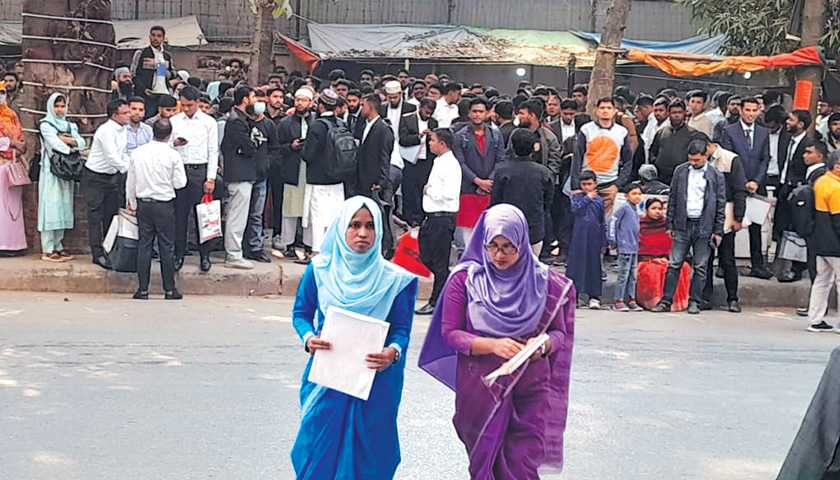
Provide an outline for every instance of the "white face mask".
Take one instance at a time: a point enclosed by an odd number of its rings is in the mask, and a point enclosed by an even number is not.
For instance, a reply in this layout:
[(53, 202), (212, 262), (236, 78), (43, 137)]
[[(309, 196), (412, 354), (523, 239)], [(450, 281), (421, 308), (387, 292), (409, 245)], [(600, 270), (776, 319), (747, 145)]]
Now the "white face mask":
[(520, 124), (518, 116), (513, 119), (513, 125), (516, 127), (518, 127)]
[(256, 115), (260, 115), (264, 113), (266, 109), (266, 103), (264, 102), (256, 102), (254, 105), (254, 111)]
[(4, 105), (6, 102), (6, 94), (2, 94), (1, 96), (0, 94), (0, 105)]

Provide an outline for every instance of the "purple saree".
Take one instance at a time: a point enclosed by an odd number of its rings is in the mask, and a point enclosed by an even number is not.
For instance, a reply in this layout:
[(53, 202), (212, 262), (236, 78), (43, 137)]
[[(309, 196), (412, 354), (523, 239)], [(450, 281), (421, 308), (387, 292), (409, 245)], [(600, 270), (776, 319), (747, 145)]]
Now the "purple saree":
[(470, 356), (470, 347), (475, 338), (482, 335), (473, 326), (468, 308), (467, 267), (453, 270), (434, 316), (420, 359), (420, 367), (456, 391), (456, 412), (452, 422), (470, 457), (470, 475), (473, 480), (538, 480), (538, 470), (542, 464), (562, 468), (563, 458), (563, 435), (567, 418), (569, 382), (574, 333), (575, 290), (571, 280), (552, 270), (548, 276), (548, 295), (541, 319), (533, 332), (515, 338), (521, 342), (545, 332), (550, 336), (550, 350), (547, 358), (530, 361), (510, 376), (500, 377), (492, 387), (485, 386), (481, 378), (499, 367), (505, 360), (495, 355)]

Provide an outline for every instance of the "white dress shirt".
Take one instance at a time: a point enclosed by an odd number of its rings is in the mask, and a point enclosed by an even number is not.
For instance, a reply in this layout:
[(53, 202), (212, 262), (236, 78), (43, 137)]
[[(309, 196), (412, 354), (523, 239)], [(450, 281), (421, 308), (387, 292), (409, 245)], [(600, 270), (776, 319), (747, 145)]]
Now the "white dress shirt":
[(687, 195), (687, 206), (686, 210), (688, 218), (692, 219), (696, 219), (701, 217), (703, 210), (705, 192), (707, 181), (705, 178), (705, 174), (708, 167), (708, 161), (703, 168), (698, 169), (691, 167), (689, 169)]
[(391, 125), (390, 124), (394, 137), (394, 144), (392, 148), (392, 152), (390, 162), (390, 164), (395, 166), (401, 170), (404, 168), (404, 162), (399, 150), (399, 125), (402, 115), (402, 103), (400, 103), (397, 108), (392, 108), (389, 103), (387, 110), (387, 117)]
[(448, 104), (445, 98), (440, 98), (437, 103), (433, 118), (437, 120), (438, 124), (438, 128), (446, 128), (450, 127), (453, 121), (459, 117), (458, 104)]
[(807, 132), (803, 130), (803, 132), (796, 136), (792, 138), (790, 143), (789, 148), (786, 154), (786, 159), (784, 163), (783, 169), (780, 175), (780, 180), (781, 184), (785, 183), (787, 178), (787, 174), (790, 164), (795, 153), (800, 143), (805, 137)]
[(645, 162), (650, 163), (649, 151), (659, 127), (653, 112), (648, 115), (647, 123), (642, 133), (642, 137), (644, 148)]
[(429, 177), (422, 201), (423, 208), (426, 213), (446, 212), (457, 213), (459, 209), (459, 202), (462, 172), (460, 163), (451, 151), (451, 150), (435, 158)]
[(129, 158), (126, 152), (126, 144), (127, 140), (124, 128), (113, 120), (109, 119), (96, 130), (89, 155), (85, 165), (91, 171), (102, 174), (109, 174), (124, 173), (128, 170)]
[(419, 109), (420, 101), (413, 97), (412, 97), (405, 101), (408, 103), (417, 106)]
[(420, 134), (420, 150), (417, 159), (420, 160), (424, 160), (428, 158), (427, 151), (427, 140), (425, 136), (422, 136), (422, 132), (428, 129), (428, 120), (424, 120), (420, 117), (419, 112), (416, 112), (418, 123), (418, 134)]
[(781, 129), (778, 132), (769, 134), (769, 141), (770, 159), (767, 170), (767, 176), (779, 176), (780, 172), (779, 171), (778, 159), (780, 135)]
[(755, 139), (755, 124), (749, 125), (749, 126), (740, 121), (740, 124), (744, 133), (747, 138), (747, 145), (749, 149), (752, 149)]
[(568, 125), (560, 118), (559, 122), (561, 126), (561, 143), (566, 141), (567, 139), (576, 136), (576, 130), (574, 120)]
[(172, 126), (171, 142), (180, 137), (184, 138), (189, 142), (185, 145), (175, 148), (181, 156), (184, 165), (207, 165), (207, 180), (215, 180), (218, 168), (219, 148), (217, 122), (209, 116), (199, 110), (190, 118), (183, 111), (170, 119)]
[(175, 198), (175, 190), (186, 187), (187, 180), (181, 157), (170, 145), (164, 142), (154, 140), (138, 148), (132, 153), (126, 181), (126, 201), (132, 208), (136, 210), (138, 199), (149, 199), (166, 202)]

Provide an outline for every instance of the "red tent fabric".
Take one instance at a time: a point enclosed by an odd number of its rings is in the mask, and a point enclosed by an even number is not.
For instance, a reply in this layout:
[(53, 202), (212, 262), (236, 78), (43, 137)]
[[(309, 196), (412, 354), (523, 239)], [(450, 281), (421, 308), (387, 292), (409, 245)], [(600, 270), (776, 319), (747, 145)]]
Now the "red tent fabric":
[(280, 35), (294, 56), (306, 66), (311, 73), (316, 67), (321, 60), (319, 56), (310, 50), (284, 35)]

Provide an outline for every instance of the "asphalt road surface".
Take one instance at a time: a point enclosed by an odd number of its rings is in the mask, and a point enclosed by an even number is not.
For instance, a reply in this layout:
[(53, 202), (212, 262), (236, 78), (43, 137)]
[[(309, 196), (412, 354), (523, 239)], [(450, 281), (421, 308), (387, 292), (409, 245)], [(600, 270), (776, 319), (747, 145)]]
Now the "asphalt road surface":
[[(189, 297), (179, 303), (156, 300), (141, 302), (115, 296), (72, 295), (0, 292), (0, 479), (294, 479), (289, 454), (299, 422), (298, 387), (307, 357), (291, 327), (291, 298)], [(545, 472), (543, 479), (602, 480), (764, 480), (774, 478), (797, 430), (830, 353), (840, 341), (840, 335), (805, 333), (805, 322), (788, 312), (750, 310), (740, 315), (706, 312), (702, 315), (594, 312), (578, 312), (564, 473)], [(428, 318), (416, 319), (399, 423), (403, 457), (397, 479), (467, 479), (467, 457), (451, 425), (455, 395), (416, 367), (418, 351), (428, 326)]]

